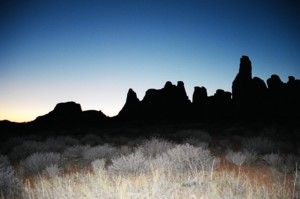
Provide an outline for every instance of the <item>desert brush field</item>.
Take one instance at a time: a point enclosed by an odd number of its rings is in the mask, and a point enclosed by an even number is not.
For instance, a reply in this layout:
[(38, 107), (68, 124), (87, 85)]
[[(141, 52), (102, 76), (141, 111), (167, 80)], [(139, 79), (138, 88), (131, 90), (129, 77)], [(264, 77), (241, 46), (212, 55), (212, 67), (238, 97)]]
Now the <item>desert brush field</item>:
[[(1, 143), (0, 170), (0, 198), (51, 199), (82, 199), (105, 198), (136, 199), (140, 198), (179, 199), (212, 199), (253, 198), (257, 199), (278, 198), (300, 198), (299, 159), (300, 147), (296, 145), (299, 131), (289, 132), (290, 137), (282, 134), (283, 129), (271, 126), (255, 129), (234, 127), (224, 129), (216, 134), (218, 130), (211, 131), (189, 126), (185, 129), (165, 128), (116, 129), (113, 131), (123, 131), (127, 134), (112, 134), (111, 131), (95, 130), (73, 134), (42, 136), (37, 134), (12, 137)], [(134, 132), (128, 137), (130, 131)], [(144, 133), (151, 131), (150, 135)]]

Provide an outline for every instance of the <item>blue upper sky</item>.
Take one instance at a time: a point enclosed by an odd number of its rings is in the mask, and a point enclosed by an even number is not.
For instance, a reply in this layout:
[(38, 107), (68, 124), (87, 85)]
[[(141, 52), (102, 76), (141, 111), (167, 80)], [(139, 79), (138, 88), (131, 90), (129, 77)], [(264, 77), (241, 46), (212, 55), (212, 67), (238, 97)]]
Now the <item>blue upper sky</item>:
[(29, 121), (52, 110), (57, 102), (74, 101), (82, 105), (83, 110), (93, 109), (100, 110), (110, 116), (116, 115), (124, 105), (128, 89), (132, 88), (141, 100), (148, 88), (162, 88), (167, 80), (176, 84), (178, 80), (184, 81), (188, 96), (192, 98), (194, 86), (206, 86), (209, 95), (213, 95), (218, 88), (230, 91), (232, 82), (238, 72), (239, 60), (242, 55), (248, 55), (252, 61), (253, 75), (265, 80), (273, 74), (278, 74), (285, 83), (291, 74), (300, 80), (300, 68), (299, 64), (300, 52), (300, 4), (298, 0), (242, 1), (205, 0), (191, 1), (149, 1), (145, 0), (133, 1), (116, 1), (112, 0), (102, 1), (70, 0), (32, 1), (1, 0), (0, 7), (0, 119), (8, 119), (14, 121)]

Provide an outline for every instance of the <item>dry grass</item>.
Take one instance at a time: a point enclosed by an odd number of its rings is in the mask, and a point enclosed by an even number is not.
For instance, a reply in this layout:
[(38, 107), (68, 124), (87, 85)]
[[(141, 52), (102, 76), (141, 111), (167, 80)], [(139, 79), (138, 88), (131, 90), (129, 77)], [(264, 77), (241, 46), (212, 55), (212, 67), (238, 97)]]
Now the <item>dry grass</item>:
[(284, 175), (274, 176), (270, 170), (266, 168), (262, 169), (245, 167), (238, 168), (234, 165), (223, 161), (218, 169), (215, 170), (195, 172), (191, 171), (183, 173), (172, 173), (169, 169), (159, 170), (153, 168), (151, 172), (147, 174), (131, 175), (122, 176), (111, 173), (105, 169), (94, 174), (90, 169), (84, 169), (79, 172), (74, 172), (50, 178), (43, 176), (37, 177), (33, 180), (25, 180), (23, 184), (24, 188), (24, 193), (23, 198), (37, 199), (53, 199), (57, 198), (64, 199), (85, 199), (114, 198), (127, 199), (150, 198), (169, 199), (174, 198), (178, 199), (195, 198), (211, 199), (216, 198), (228, 199), (237, 198), (257, 198), (276, 198), (280, 199), (289, 198), (297, 198), (300, 196), (293, 195), (293, 179)]

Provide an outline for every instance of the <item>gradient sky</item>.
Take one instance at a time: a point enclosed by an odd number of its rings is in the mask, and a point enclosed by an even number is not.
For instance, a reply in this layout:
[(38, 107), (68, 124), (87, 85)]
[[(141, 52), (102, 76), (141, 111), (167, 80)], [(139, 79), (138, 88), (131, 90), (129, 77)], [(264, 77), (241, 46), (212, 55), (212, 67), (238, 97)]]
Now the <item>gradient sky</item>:
[(132, 88), (141, 100), (148, 88), (162, 88), (167, 80), (175, 84), (180, 80), (184, 81), (187, 94), (191, 100), (194, 86), (206, 86), (209, 95), (213, 95), (218, 88), (231, 92), (231, 84), (237, 73), (241, 55), (248, 55), (252, 62), (253, 76), (257, 76), (266, 81), (272, 74), (278, 74), (285, 83), (291, 74), (300, 80), (300, 8), (298, 0), (266, 1), (262, 0), (234, 1), (227, 0), (169, 1), (140, 0), (136, 1), (116, 1), (112, 0), (102, 1), (71, 0), (31, 1), (1, 0), (0, 8), (0, 120), (6, 119), (19, 122), (32, 120), (51, 111), (58, 102), (74, 101), (81, 104), (83, 110), (100, 110), (108, 116), (115, 116), (124, 105), (128, 89)]

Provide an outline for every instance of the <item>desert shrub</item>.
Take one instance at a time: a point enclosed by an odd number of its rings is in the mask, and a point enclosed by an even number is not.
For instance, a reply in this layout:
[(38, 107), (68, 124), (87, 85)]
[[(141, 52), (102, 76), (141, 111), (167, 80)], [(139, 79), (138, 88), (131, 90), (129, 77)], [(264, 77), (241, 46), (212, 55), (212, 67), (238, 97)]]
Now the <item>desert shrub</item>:
[(228, 150), (232, 149), (233, 145), (231, 140), (227, 139), (222, 139), (218, 141), (219, 145), (223, 148), (226, 148), (224, 149)]
[(84, 136), (80, 139), (81, 144), (85, 145), (89, 145), (94, 146), (99, 145), (104, 143), (102, 138), (96, 135), (92, 134), (88, 134)]
[(284, 161), (285, 164), (290, 165), (294, 167), (297, 165), (300, 165), (300, 160), (299, 156), (291, 154), (287, 154), (289, 155), (285, 156)]
[(162, 139), (156, 138), (152, 138), (147, 140), (145, 140), (140, 146), (139, 145), (137, 150), (141, 151), (144, 156), (149, 157), (156, 157), (156, 156), (161, 154), (165, 152), (173, 147), (173, 144), (169, 142)]
[(119, 151), (121, 155), (127, 155), (133, 152), (133, 148), (127, 145), (122, 145), (119, 147)]
[(61, 155), (62, 154), (49, 152), (50, 153), (35, 153), (26, 158), (21, 164), (25, 175), (37, 174), (39, 173), (41, 174), (48, 166), (55, 165), (55, 164), (58, 165), (61, 163), (62, 159)]
[(156, 156), (155, 158), (149, 158), (146, 160), (146, 164), (149, 170), (157, 169), (158, 170), (163, 170), (167, 171), (167, 170), (172, 167), (171, 166), (172, 163), (169, 156), (165, 153), (164, 154)]
[(111, 159), (119, 155), (119, 153), (116, 147), (110, 146), (112, 145), (104, 144), (106, 145), (101, 145), (89, 148), (86, 149), (88, 150), (83, 151), (83, 158), (84, 162), (88, 164), (94, 160), (96, 159), (100, 159), (104, 158), (107, 159)]
[(21, 185), (19, 180), (16, 176), (13, 168), (10, 164), (7, 157), (1, 155), (0, 158), (0, 198), (1, 196), (1, 195), (5, 198), (13, 197), (18, 196), (21, 192)]
[(284, 157), (282, 166), (278, 169), (281, 171), (285, 173), (287, 173), (292, 174), (297, 168), (298, 170), (297, 166), (298, 168), (300, 163), (300, 158), (297, 156), (292, 154), (288, 154), (288, 155)]
[(276, 147), (278, 152), (290, 152), (294, 151), (295, 147), (294, 144), (288, 141), (276, 141)]
[(66, 136), (60, 136), (56, 137), (51, 137), (44, 141), (43, 146), (42, 152), (57, 152), (61, 153), (69, 146), (74, 146), (80, 143), (79, 142), (79, 141), (73, 138)]
[(185, 144), (189, 144), (196, 147), (202, 147), (203, 149), (207, 149), (209, 145), (208, 143), (197, 138), (194, 138), (190, 137), (186, 139), (184, 139), (182, 143)]
[(113, 136), (113, 138), (112, 136), (110, 140), (111, 142), (112, 143), (119, 145), (123, 145), (127, 144), (130, 140), (129, 138), (122, 136)]
[(242, 152), (245, 156), (246, 158), (244, 164), (251, 165), (257, 162), (258, 158), (258, 156), (256, 152), (255, 151), (243, 150)]
[(300, 176), (298, 171), (297, 170), (294, 174), (294, 185), (297, 190), (300, 191)]
[(16, 146), (9, 155), (9, 157), (13, 162), (17, 162), (24, 159), (34, 153), (44, 151), (42, 150), (44, 147), (42, 142), (34, 141), (25, 141), (20, 145)]
[(110, 172), (122, 175), (132, 174), (135, 175), (146, 172), (148, 167), (147, 168), (146, 162), (146, 158), (141, 151), (136, 151), (136, 152), (131, 154), (127, 156), (122, 156), (118, 158), (112, 160), (112, 166), (111, 164), (108, 168), (109, 172)]
[(12, 137), (6, 140), (1, 140), (0, 143), (0, 154), (8, 154), (12, 151), (15, 146), (20, 145), (24, 142), (24, 138), (20, 136), (16, 136), (18, 137)]
[(275, 151), (276, 149), (276, 144), (271, 140), (267, 138), (258, 136), (256, 137), (248, 138), (243, 141), (244, 150), (245, 149), (251, 151), (251, 150), (256, 152), (257, 153), (262, 154), (271, 153)]
[(69, 136), (58, 136), (58, 139), (62, 141), (65, 145), (69, 146), (73, 146), (78, 145), (80, 144), (79, 140), (73, 137)]
[(203, 141), (209, 143), (212, 139), (211, 135), (207, 132), (203, 130), (195, 129), (184, 129), (186, 130), (181, 130), (177, 132), (176, 132), (175, 136), (181, 138), (179, 137), (184, 138), (189, 137), (196, 138), (201, 141)]
[(263, 156), (262, 155), (262, 160), (269, 166), (276, 168), (277, 166), (277, 168), (283, 163), (283, 159), (281, 155), (272, 153), (271, 154), (267, 154)]
[(86, 151), (91, 148), (89, 145), (77, 145), (75, 146), (69, 147), (63, 152), (63, 156), (66, 161), (78, 161), (82, 159), (83, 158), (83, 154), (85, 150)]
[(2, 169), (9, 167), (10, 165), (10, 163), (7, 157), (8, 156), (0, 155), (0, 169), (4, 168)]
[(247, 158), (245, 154), (241, 152), (235, 152), (231, 150), (230, 150), (226, 153), (225, 158), (226, 160), (238, 166), (240, 166), (244, 163)]
[(188, 144), (184, 144), (186, 145), (178, 145), (172, 149), (168, 150), (166, 154), (164, 154), (168, 157), (173, 171), (190, 171), (195, 169), (198, 170), (208, 170), (212, 167), (214, 162), (215, 167), (218, 163), (218, 161), (215, 161), (215, 159), (211, 154), (209, 150), (204, 149), (200, 147), (195, 147)]
[(91, 163), (94, 173), (100, 173), (104, 170), (106, 161), (105, 159), (97, 159), (91, 162), (93, 163)]

